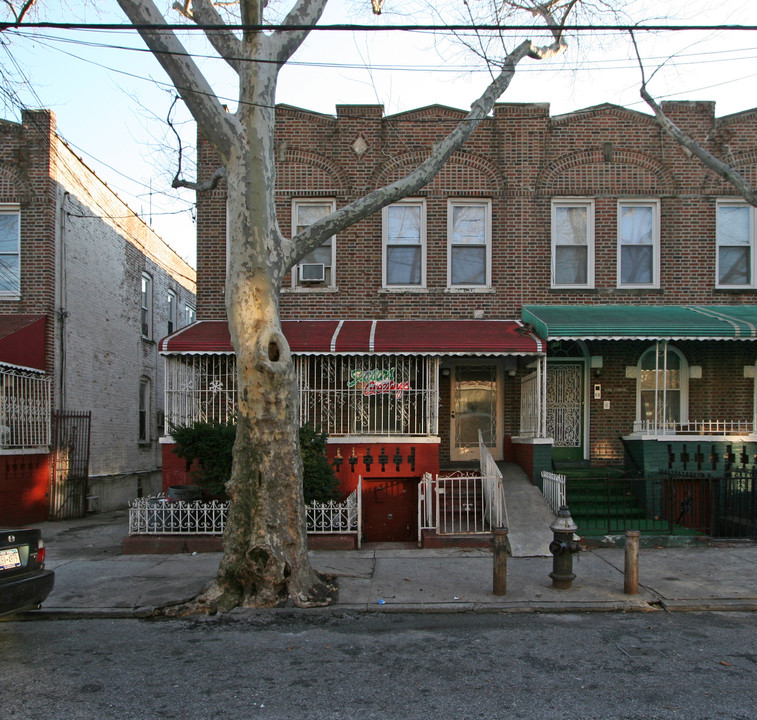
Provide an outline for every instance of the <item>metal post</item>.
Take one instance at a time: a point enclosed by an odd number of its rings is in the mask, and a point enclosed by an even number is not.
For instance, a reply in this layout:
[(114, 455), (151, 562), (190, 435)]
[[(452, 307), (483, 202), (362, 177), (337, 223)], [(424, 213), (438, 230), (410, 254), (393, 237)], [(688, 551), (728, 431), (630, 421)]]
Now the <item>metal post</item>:
[(634, 595), (638, 594), (638, 557), (639, 549), (640, 531), (636, 530), (627, 530), (625, 533), (625, 561), (624, 584), (624, 593), (630, 595)]
[(493, 532), (493, 595), (502, 596), (506, 594), (507, 552), (507, 543), (508, 529), (505, 527), (496, 527)]

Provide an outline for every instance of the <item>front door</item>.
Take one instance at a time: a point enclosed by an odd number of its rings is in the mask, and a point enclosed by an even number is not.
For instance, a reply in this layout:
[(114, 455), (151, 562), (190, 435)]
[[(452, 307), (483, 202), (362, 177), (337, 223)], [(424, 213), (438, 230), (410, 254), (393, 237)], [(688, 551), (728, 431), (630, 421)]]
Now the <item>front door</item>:
[(406, 542), (417, 540), (417, 512), (418, 478), (363, 478), (362, 489), (363, 529), (363, 542)]
[(546, 422), (547, 435), (554, 438), (553, 460), (584, 460), (583, 426), (584, 420), (584, 385), (583, 381), (584, 369), (584, 362), (557, 362), (548, 364), (547, 373)]
[(501, 366), (495, 363), (469, 363), (456, 364), (452, 367), (451, 432), (450, 454), (453, 461), (475, 461), (479, 459), (479, 442), (478, 435), (480, 431), (495, 460), (502, 460), (502, 444), (501, 421), (502, 405), (500, 400), (501, 376)]

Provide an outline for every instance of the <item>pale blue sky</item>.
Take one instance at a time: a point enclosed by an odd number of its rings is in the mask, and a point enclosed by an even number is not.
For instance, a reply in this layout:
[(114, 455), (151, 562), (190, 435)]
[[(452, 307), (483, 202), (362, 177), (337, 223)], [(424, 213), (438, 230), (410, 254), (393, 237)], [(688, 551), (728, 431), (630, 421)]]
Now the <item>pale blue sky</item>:
[[(193, 193), (169, 189), (176, 156), (163, 150), (172, 140), (162, 121), (173, 97), (165, 76), (134, 32), (42, 31), (3, 32), (0, 65), (10, 74), (15, 61), (32, 86), (19, 89), (19, 100), (25, 107), (48, 107), (56, 112), (59, 132), (105, 181), (182, 255), (194, 263)], [(484, 88), (488, 77), (472, 55), (436, 46), (431, 34), (387, 33), (313, 33), (290, 66), (281, 73), (277, 101), (331, 115), (338, 103), (382, 103), (389, 114), (435, 103), (466, 109)], [(757, 32), (686, 33), (643, 34), (640, 41), (646, 64), (651, 69), (676, 52), (649, 86), (658, 99), (715, 100), (718, 116), (757, 107)], [(572, 44), (566, 56), (549, 62), (524, 61), (502, 102), (548, 102), (554, 115), (606, 102), (646, 111), (638, 96), (639, 73), (627, 37), (615, 35)], [(757, 25), (757, 3), (752, 0), (725, 0), (713, 6), (709, 0), (668, 0), (665, 5), (674, 23)], [(115, 2), (97, 3), (97, 14), (77, 0), (41, 0), (45, 10), (40, 19), (100, 22), (126, 22)], [(386, 0), (384, 16), (375, 21), (357, 0), (332, 0), (322, 22), (420, 22), (417, 15), (410, 18), (391, 14), (408, 6), (408, 0)], [(208, 59), (199, 61), (222, 97), (234, 106), (235, 81), (221, 61)], [(0, 116), (10, 120), (20, 119), (18, 105), (6, 101)], [(179, 112), (185, 137), (192, 143), (194, 128), (184, 112)], [(660, 2), (638, 0), (638, 6), (660, 7)], [(644, 19), (654, 18), (650, 11), (633, 16)], [(169, 0), (158, 2), (168, 8)]]

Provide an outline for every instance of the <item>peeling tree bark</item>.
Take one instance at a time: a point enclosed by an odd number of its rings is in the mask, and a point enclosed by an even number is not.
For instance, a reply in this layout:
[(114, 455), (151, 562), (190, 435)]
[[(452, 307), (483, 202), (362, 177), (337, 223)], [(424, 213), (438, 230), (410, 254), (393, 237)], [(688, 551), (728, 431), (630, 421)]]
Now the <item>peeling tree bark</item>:
[[(556, 43), (543, 49), (524, 41), (502, 61), (499, 73), (456, 129), (431, 152), (425, 163), (405, 178), (373, 192), (308, 227), (293, 239), (281, 235), (275, 211), (274, 109), (277, 72), (307, 36), (307, 31), (268, 34), (246, 30), (241, 41), (234, 35), (216, 29), (208, 32), (210, 41), (239, 75), (240, 108), (233, 115), (226, 112), (174, 34), (167, 28), (152, 0), (117, 0), (169, 76), (207, 139), (213, 144), (225, 168), (228, 191), (228, 267), (226, 287), (227, 316), (238, 367), (238, 425), (232, 476), (227, 487), (232, 500), (224, 538), (224, 555), (213, 587), (183, 611), (223, 612), (237, 606), (274, 606), (289, 602), (302, 607), (331, 603), (331, 588), (313, 571), (308, 557), (298, 432), (296, 377), (289, 347), (280, 327), (279, 294), (283, 278), (293, 264), (332, 235), (426, 185), (473, 132), (508, 86), (518, 63), (525, 57), (544, 57), (564, 50), (560, 28), (547, 18)], [(316, 24), (328, 0), (298, 0), (283, 23), (308, 27)], [(179, 6), (186, 16), (220, 22), (209, 0), (196, 0)], [(240, 6), (244, 25), (262, 25), (263, 0), (242, 0)]]

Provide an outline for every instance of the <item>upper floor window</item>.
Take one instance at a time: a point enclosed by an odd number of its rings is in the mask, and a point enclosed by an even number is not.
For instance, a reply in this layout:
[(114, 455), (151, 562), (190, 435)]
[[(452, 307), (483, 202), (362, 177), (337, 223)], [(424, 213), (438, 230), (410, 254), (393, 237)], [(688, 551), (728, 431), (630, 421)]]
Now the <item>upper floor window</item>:
[(170, 289), (167, 294), (167, 334), (172, 334), (177, 327), (177, 298), (175, 292)]
[(18, 206), (0, 206), (0, 295), (20, 295), (20, 214)]
[(717, 286), (725, 288), (732, 287), (755, 287), (755, 208), (744, 203), (732, 202), (719, 202), (717, 206), (716, 232), (717, 236)]
[(659, 230), (659, 202), (652, 200), (641, 201), (619, 201), (618, 206), (618, 287), (659, 287), (659, 257), (660, 253)]
[(144, 376), (140, 378), (139, 387), (139, 398), (138, 421), (139, 434), (138, 438), (139, 442), (144, 443), (149, 442), (151, 438), (150, 433), (150, 417), (151, 395), (151, 383), (150, 378)]
[[(335, 238), (331, 237), (320, 246), (302, 258), (293, 270), (292, 277), (292, 287), (319, 287), (335, 285), (335, 259), (336, 245)], [(335, 211), (335, 200), (294, 200), (292, 214), (293, 226), (292, 233), (296, 234), (315, 222)]]
[(449, 200), (448, 205), (448, 283), (449, 287), (491, 287), (491, 202), (485, 201)]
[(383, 208), (383, 287), (425, 287), (426, 277), (425, 265), (426, 261), (426, 206), (424, 200), (407, 200)]
[(195, 308), (189, 305), (185, 305), (185, 324), (188, 325), (196, 321), (196, 313)]
[(144, 339), (152, 339), (153, 304), (152, 302), (153, 296), (152, 277), (144, 272), (141, 279), (141, 334)]
[(552, 287), (579, 288), (592, 288), (594, 284), (594, 201), (589, 199), (559, 199), (552, 202), (552, 266), (551, 271)]

